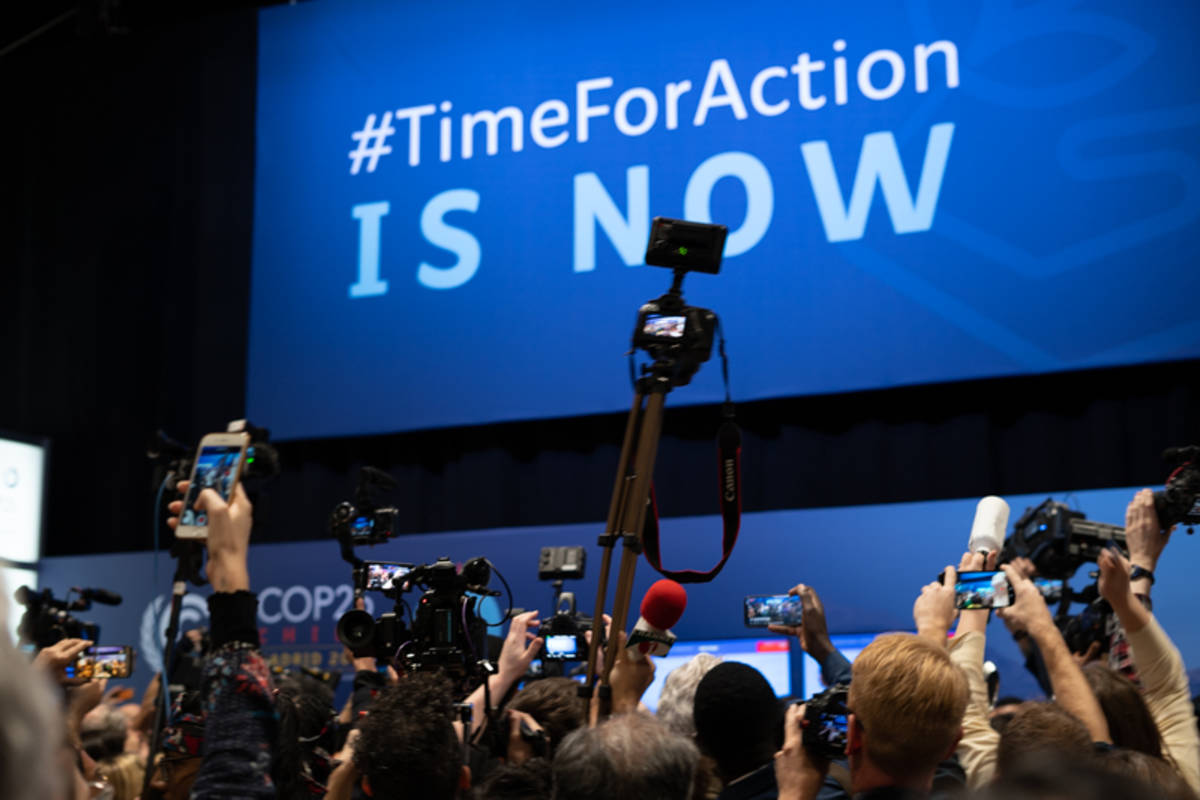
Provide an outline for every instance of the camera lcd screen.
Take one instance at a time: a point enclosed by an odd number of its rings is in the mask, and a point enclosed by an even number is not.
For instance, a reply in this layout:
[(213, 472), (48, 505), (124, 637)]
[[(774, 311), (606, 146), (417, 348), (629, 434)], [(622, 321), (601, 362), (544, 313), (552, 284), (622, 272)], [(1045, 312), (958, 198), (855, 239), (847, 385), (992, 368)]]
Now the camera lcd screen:
[(745, 624), (749, 627), (764, 627), (770, 624), (793, 625), (802, 625), (802, 609), (800, 597), (785, 595), (768, 595), (764, 596), (753, 595), (744, 597), (744, 614)]
[(678, 339), (683, 337), (686, 325), (686, 316), (668, 316), (651, 314), (646, 316), (642, 330), (643, 335), (656, 338), (667, 338)]
[(367, 562), (365, 566), (366, 570), (366, 590), (389, 591), (395, 588), (400, 588), (396, 584), (397, 580), (410, 572), (412, 568), (411, 564), (379, 562)]
[(578, 638), (574, 635), (548, 635), (545, 640), (545, 657), (551, 659), (571, 659), (576, 657), (578, 649)]
[(179, 525), (201, 527), (207, 527), (207, 512), (195, 510), (194, 505), (201, 491), (206, 488), (211, 488), (217, 491), (223, 500), (228, 501), (239, 469), (239, 459), (242, 449), (239, 445), (204, 446), (198, 455), (192, 480), (185, 498)]

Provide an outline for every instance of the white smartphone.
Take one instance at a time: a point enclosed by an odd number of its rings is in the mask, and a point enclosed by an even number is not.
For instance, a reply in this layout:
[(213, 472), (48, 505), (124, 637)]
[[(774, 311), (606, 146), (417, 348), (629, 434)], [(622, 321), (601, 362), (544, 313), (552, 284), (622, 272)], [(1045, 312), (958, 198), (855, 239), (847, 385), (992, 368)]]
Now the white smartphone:
[(213, 488), (224, 500), (228, 502), (240, 477), (249, 441), (249, 435), (244, 433), (215, 433), (206, 435), (201, 441), (196, 455), (188, 489), (176, 532), (177, 538), (194, 539), (207, 539), (207, 513), (193, 508), (201, 491), (206, 488)]

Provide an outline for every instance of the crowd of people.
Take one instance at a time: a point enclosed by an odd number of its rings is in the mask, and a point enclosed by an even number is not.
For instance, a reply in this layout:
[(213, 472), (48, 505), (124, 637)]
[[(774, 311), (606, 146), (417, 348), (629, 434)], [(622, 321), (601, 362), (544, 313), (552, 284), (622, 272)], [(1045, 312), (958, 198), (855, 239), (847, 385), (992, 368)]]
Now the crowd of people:
[(16, 800), (107, 798), (361, 798), (417, 800), (627, 798), (694, 800), (950, 798), (1152, 798), (1196, 800), (1200, 787), (1200, 733), (1182, 658), (1152, 613), (1151, 583), (1170, 532), (1161, 532), (1148, 489), (1132, 498), (1126, 518), (1127, 555), (1108, 549), (1099, 558), (1098, 590), (1114, 611), (1107, 647), (1072, 653), (1023, 559), (1002, 565), (1014, 602), (996, 613), (1048, 684), (1048, 700), (996, 697), (985, 671), (984, 649), (992, 611), (955, 608), (956, 572), (995, 568), (996, 554), (968, 553), (917, 594), (913, 608), (915, 632), (879, 636), (851, 663), (833, 647), (816, 589), (802, 583), (791, 590), (803, 607), (802, 625), (773, 627), (818, 661), (828, 686), (849, 685), (835, 753), (811, 745), (814, 723), (805, 704), (777, 698), (768, 681), (751, 666), (702, 654), (669, 673), (655, 714), (639, 702), (654, 677), (654, 659), (618, 656), (610, 671), (609, 691), (582, 697), (577, 682), (565, 677), (525, 680), (542, 644), (536, 610), (514, 616), (492, 674), (470, 691), (438, 671), (391, 671), (371, 657), (355, 654), (354, 694), (339, 711), (330, 685), (303, 673), (273, 674), (260, 652), (253, 585), (246, 562), (253, 518), (249, 501), (239, 485), (228, 504), (209, 489), (196, 502), (208, 517), (209, 640), (196, 693), (172, 692), (165, 726), (156, 737), (157, 679), (139, 704), (100, 681), (71, 678), (68, 668), (89, 642), (67, 639), (42, 649), (32, 661), (6, 641), (0, 643), (0, 797)]

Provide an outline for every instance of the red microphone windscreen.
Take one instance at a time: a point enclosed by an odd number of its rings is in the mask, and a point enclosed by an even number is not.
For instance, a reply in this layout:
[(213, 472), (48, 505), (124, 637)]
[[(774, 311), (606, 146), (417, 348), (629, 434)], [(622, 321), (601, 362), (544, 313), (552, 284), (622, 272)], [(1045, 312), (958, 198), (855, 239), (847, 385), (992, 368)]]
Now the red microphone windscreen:
[(683, 586), (674, 580), (660, 579), (650, 586), (641, 603), (640, 614), (649, 624), (660, 630), (668, 630), (678, 622), (686, 608), (687, 594)]

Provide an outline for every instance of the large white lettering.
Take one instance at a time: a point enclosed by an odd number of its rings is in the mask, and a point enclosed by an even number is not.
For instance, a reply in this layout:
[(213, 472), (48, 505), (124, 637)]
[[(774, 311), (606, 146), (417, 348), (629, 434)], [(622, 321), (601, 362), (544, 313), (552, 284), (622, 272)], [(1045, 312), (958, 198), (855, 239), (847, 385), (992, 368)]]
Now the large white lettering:
[(884, 196), (894, 231), (898, 234), (928, 230), (932, 224), (954, 130), (952, 122), (933, 125), (930, 131), (915, 200), (910, 192), (893, 134), (889, 132), (871, 133), (864, 138), (849, 203), (845, 205), (827, 141), (815, 141), (802, 144), (801, 149), (827, 239), (831, 242), (850, 241), (862, 238), (877, 181)]

